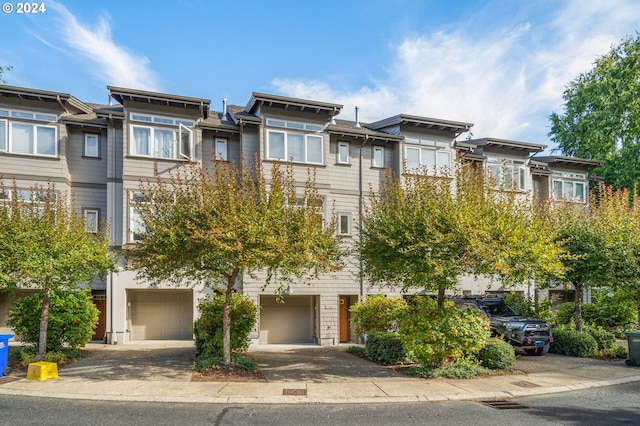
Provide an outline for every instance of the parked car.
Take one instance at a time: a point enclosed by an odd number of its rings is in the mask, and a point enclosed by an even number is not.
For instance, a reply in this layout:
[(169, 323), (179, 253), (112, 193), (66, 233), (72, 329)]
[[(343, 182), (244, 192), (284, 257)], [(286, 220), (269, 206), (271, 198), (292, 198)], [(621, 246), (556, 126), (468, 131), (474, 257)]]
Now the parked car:
[(493, 336), (500, 336), (515, 347), (522, 348), (528, 355), (544, 355), (549, 351), (550, 345), (553, 341), (551, 325), (540, 319), (524, 317), (504, 301), (503, 297), (497, 296), (463, 296), (450, 298), (457, 306), (463, 309), (472, 307), (480, 310), (489, 317)]

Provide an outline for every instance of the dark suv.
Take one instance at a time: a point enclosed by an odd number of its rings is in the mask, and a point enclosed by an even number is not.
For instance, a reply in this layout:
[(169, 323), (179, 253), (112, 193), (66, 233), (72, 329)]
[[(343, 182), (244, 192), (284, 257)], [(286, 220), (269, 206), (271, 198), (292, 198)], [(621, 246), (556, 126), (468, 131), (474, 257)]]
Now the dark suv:
[(464, 296), (449, 298), (461, 309), (472, 307), (480, 310), (489, 317), (492, 331), (495, 336), (501, 336), (508, 342), (514, 346), (524, 349), (528, 355), (543, 355), (549, 351), (550, 345), (553, 340), (551, 326), (543, 320), (523, 317), (500, 297), (496, 296)]

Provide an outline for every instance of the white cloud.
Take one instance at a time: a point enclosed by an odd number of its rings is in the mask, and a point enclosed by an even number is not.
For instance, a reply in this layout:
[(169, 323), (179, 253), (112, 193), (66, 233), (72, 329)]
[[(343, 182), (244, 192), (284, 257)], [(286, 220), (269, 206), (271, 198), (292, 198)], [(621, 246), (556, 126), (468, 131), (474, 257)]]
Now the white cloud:
[(46, 5), (55, 10), (60, 16), (58, 29), (66, 45), (81, 54), (92, 62), (91, 72), (101, 79), (104, 84), (154, 91), (158, 91), (157, 77), (151, 69), (148, 58), (129, 52), (123, 47), (116, 44), (112, 38), (110, 22), (108, 17), (101, 17), (96, 24), (83, 25), (79, 23), (75, 16), (64, 6), (55, 2), (50, 2)]
[[(474, 123), (472, 130), (475, 137), (491, 136), (547, 144), (548, 118), (552, 111), (560, 111), (564, 87), (579, 74), (590, 70), (596, 57), (606, 53), (626, 35), (635, 35), (636, 19), (640, 14), (640, 1), (620, 1), (613, 7), (607, 2), (586, 2), (575, 0), (568, 2), (533, 3), (529, 12), (515, 16), (507, 16), (489, 8), (501, 5), (489, 3), (483, 13), (446, 30), (408, 38), (393, 48), (394, 56), (388, 60), (392, 64), (383, 80), (347, 92), (339, 91), (320, 81), (273, 80), (275, 89), (286, 95), (341, 103), (346, 105), (340, 117), (353, 119), (353, 106), (360, 105), (361, 121), (371, 121), (401, 113)], [(490, 16), (499, 16), (500, 22), (487, 21)], [(505, 27), (504, 22), (510, 23), (511, 27)]]

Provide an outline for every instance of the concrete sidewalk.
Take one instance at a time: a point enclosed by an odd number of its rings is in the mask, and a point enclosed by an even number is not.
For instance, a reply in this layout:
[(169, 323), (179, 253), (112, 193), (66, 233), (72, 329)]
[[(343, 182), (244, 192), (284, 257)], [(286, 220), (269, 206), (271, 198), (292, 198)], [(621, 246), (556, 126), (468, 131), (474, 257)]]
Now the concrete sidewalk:
[(506, 399), (514, 397), (561, 392), (640, 381), (640, 368), (627, 367), (623, 361), (607, 361), (566, 357), (549, 354), (542, 357), (519, 357), (515, 365), (523, 374), (490, 377), (465, 380), (412, 378), (345, 353), (346, 346), (332, 347), (304, 346), (267, 346), (251, 347), (250, 352), (258, 362), (267, 382), (190, 382), (193, 342), (147, 342), (143, 344), (130, 344), (117, 346), (91, 345), (92, 355), (59, 370), (59, 379), (44, 381), (28, 380), (23, 376), (10, 376), (0, 379), (0, 395), (12, 395), (103, 400), (214, 403), (317, 403), (426, 402), (433, 401)]

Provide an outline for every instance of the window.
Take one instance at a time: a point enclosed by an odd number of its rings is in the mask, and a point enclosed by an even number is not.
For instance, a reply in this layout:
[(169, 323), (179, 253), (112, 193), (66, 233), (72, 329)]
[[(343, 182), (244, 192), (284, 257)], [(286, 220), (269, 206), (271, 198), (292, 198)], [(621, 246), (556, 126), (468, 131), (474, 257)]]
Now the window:
[(408, 171), (418, 171), (425, 168), (429, 174), (441, 175), (447, 173), (451, 168), (451, 152), (447, 150), (439, 149), (416, 147), (406, 147), (405, 151), (406, 155), (406, 166)]
[(99, 216), (99, 211), (96, 209), (84, 209), (85, 224), (85, 228), (86, 232), (90, 233), (94, 233), (94, 234), (98, 232)]
[(10, 110), (0, 110), (0, 116), (14, 118), (19, 120), (0, 120), (0, 151), (21, 154), (45, 156), (57, 156), (57, 127), (48, 125), (43, 125), (23, 120), (54, 122), (58, 119), (55, 115), (22, 111)]
[(497, 187), (507, 190), (515, 190), (522, 191), (526, 190), (526, 169), (524, 160), (516, 160), (492, 158), (487, 159), (489, 174), (494, 180)]
[(372, 163), (373, 167), (384, 167), (384, 147), (378, 146), (374, 146), (373, 149), (373, 159)]
[(130, 192), (129, 195), (129, 241), (134, 242), (141, 241), (142, 237), (146, 230), (145, 228), (139, 212), (135, 207), (138, 204), (144, 204), (152, 202), (145, 197), (143, 193), (139, 192)]
[(100, 157), (99, 146), (99, 136), (95, 134), (85, 134), (84, 155), (88, 157)]
[(267, 136), (267, 158), (272, 159), (277, 159), (302, 163), (323, 164), (323, 136), (314, 134), (323, 130), (322, 126), (314, 124), (271, 119), (266, 119), (267, 126), (288, 129), (292, 129), (295, 131), (279, 130), (269, 130)]
[(4, 190), (0, 191), (0, 201), (5, 203), (10, 201), (14, 198), (20, 202), (34, 206), (34, 211), (41, 216), (45, 213), (45, 203), (47, 203), (54, 215), (57, 209), (58, 195), (56, 192), (41, 192), (23, 189), (19, 189), (15, 191), (11, 190)]
[(173, 128), (166, 128), (131, 125), (131, 134), (130, 151), (133, 155), (146, 156), (150, 156), (155, 158), (178, 159), (191, 159), (193, 151), (193, 132), (180, 122), (177, 129)]
[(349, 149), (350, 147), (348, 142), (339, 142), (338, 145), (338, 149), (337, 162), (341, 164), (349, 164)]
[(270, 130), (268, 134), (267, 158), (272, 159), (277, 159), (305, 163), (323, 164), (323, 140), (322, 136), (306, 134), (276, 131)]
[(553, 195), (554, 199), (576, 202), (585, 202), (587, 195), (586, 175), (582, 174), (573, 173), (553, 172)]
[(215, 159), (217, 160), (228, 161), (227, 140), (223, 139), (222, 139), (216, 139), (215, 142)]
[(338, 229), (339, 235), (348, 236), (346, 235), (351, 235), (351, 215), (343, 213), (338, 214)]

